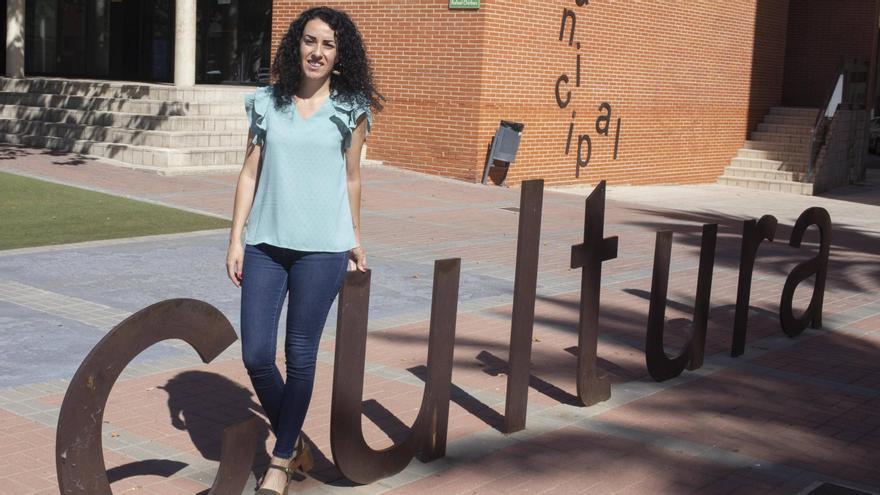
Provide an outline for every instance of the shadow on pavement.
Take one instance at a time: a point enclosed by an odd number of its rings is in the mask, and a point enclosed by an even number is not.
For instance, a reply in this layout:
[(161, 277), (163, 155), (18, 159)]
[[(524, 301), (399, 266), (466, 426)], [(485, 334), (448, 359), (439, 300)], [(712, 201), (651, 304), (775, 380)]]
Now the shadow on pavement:
[(108, 479), (111, 484), (120, 480), (132, 477), (149, 475), (156, 476), (169, 477), (173, 475), (189, 465), (178, 461), (153, 459), (124, 464), (107, 470), (107, 475)]
[[(245, 420), (261, 410), (259, 404), (252, 399), (252, 391), (219, 374), (200, 371), (185, 371), (173, 377), (163, 386), (159, 387), (168, 394), (168, 405), (171, 423), (176, 428), (188, 433), (194, 445), (205, 459), (219, 462), (221, 455), (221, 437), (224, 429)], [(257, 450), (254, 461), (253, 474), (258, 478), (262, 475), (264, 468), (269, 463), (269, 456), (263, 447), (268, 436), (268, 428), (263, 428), (257, 442)]]

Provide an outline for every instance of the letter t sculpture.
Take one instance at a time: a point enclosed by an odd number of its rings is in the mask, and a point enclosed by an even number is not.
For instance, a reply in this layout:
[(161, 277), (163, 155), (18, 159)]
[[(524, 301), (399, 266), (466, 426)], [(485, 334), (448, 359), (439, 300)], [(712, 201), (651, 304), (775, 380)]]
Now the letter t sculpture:
[(580, 301), (580, 314), (578, 328), (578, 363), (577, 392), (580, 400), (586, 407), (610, 399), (610, 383), (607, 377), (599, 374), (596, 365), (597, 358), (598, 326), (602, 262), (617, 258), (618, 237), (603, 238), (606, 182), (602, 180), (586, 200), (585, 217), (584, 244), (572, 246), (571, 257), (571, 268), (582, 268), (582, 279)]

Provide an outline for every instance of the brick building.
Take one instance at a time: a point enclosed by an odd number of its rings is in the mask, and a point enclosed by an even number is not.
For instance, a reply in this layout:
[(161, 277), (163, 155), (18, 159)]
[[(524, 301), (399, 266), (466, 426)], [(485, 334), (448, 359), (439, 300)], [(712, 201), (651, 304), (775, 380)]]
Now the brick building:
[[(271, 2), (271, 44), (273, 50), (293, 19), (304, 8), (324, 4), (348, 11), (363, 32), (381, 90), (387, 98), (386, 111), (379, 115), (369, 143), (368, 157), (394, 166), (471, 181), (480, 181), (491, 139), (501, 119), (524, 123), (525, 129), (517, 158), (507, 178), (511, 185), (528, 178), (542, 178), (554, 185), (593, 183), (602, 178), (620, 184), (713, 182), (724, 174), (755, 166), (774, 181), (803, 179), (807, 162), (829, 163), (839, 155), (808, 151), (811, 124), (832, 89), (842, 61), (860, 69), (847, 76), (848, 125), (835, 127), (840, 140), (843, 127), (856, 133), (834, 149), (863, 148), (868, 111), (874, 103), (877, 35), (879, 0), (704, 0), (697, 2), (649, 0), (481, 0), (477, 9), (453, 9), (450, 0), (326, 0), (319, 2), (276, 0)], [(150, 67), (171, 82), (180, 33), (170, 35), (176, 40), (160, 59), (167, 67), (163, 73), (154, 61)], [(226, 76), (215, 81), (200, 68), (195, 83), (228, 82)], [(216, 2), (198, 0), (199, 19), (207, 19), (202, 12)], [(227, 0), (220, 3), (238, 6), (239, 16), (247, 7), (240, 0)], [(207, 27), (195, 30), (202, 47)], [(264, 71), (266, 57), (250, 71)], [(198, 69), (207, 62), (200, 52)], [(845, 182), (853, 173), (839, 174)]]
[[(478, 10), (450, 10), (447, 0), (417, 1), (372, 0), (355, 2), (330, 0), (323, 3), (349, 11), (365, 35), (381, 88), (389, 101), (370, 141), (370, 156), (392, 165), (474, 181), (481, 179), (487, 147), (501, 119), (525, 123), (520, 150), (508, 182), (540, 177), (554, 184), (593, 183), (603, 178), (614, 184), (713, 182), (773, 106), (820, 107), (834, 78), (836, 66), (844, 56), (870, 61), (877, 30), (877, 2), (870, 0), (775, 0), (678, 2), (638, 0), (483, 0)], [(316, 2), (275, 0), (273, 8), (273, 46), (296, 14)], [(576, 175), (578, 142), (583, 162), (589, 162)]]

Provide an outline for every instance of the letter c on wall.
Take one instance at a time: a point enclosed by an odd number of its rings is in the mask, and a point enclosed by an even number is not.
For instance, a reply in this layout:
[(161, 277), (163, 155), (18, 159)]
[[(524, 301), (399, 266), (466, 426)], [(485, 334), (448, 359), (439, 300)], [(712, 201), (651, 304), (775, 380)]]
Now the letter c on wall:
[[(56, 465), (59, 487), (62, 494), (103, 495), (112, 493), (106, 473), (102, 445), (102, 423), (107, 400), (113, 386), (123, 370), (137, 355), (158, 342), (169, 339), (181, 339), (193, 347), (205, 363), (210, 362), (237, 339), (231, 324), (219, 310), (204, 302), (191, 299), (172, 299), (157, 303), (141, 310), (124, 320), (101, 339), (84, 360), (70, 382), (60, 410), (56, 439)], [(219, 471), (210, 494), (241, 493), (247, 480), (253, 457), (260, 420), (254, 417), (226, 430)]]
[(566, 93), (566, 98), (563, 100), (561, 96), (560, 87), (563, 82), (567, 84), (569, 83), (569, 79), (567, 75), (563, 74), (557, 80), (555, 86), (555, 96), (557, 104), (559, 108), (563, 109), (567, 107), (570, 102), (571, 98), (571, 92), (569, 89)]

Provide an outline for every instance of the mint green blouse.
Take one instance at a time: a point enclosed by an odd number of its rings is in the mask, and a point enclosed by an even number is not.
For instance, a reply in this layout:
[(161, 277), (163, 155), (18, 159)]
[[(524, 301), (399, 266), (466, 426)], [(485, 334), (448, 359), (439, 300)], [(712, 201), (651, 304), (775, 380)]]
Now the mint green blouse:
[(333, 92), (318, 110), (307, 119), (302, 118), (291, 104), (283, 108), (275, 108), (271, 87), (263, 87), (245, 96), (245, 107), (254, 137), (252, 142), (262, 147), (262, 164), (252, 207), (246, 226), (245, 243), (253, 245), (264, 243), (279, 247), (302, 251), (337, 252), (347, 251), (356, 246), (348, 195), (345, 152), (350, 145), (352, 134), (360, 117), (366, 114), (368, 130), (373, 121), (366, 99), (347, 104)]

